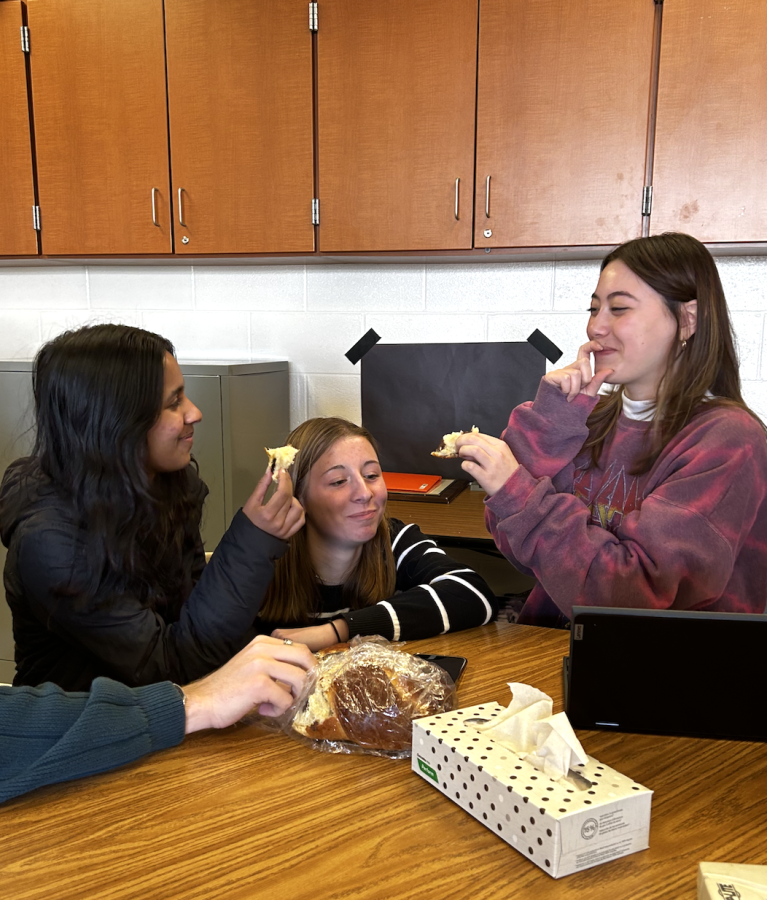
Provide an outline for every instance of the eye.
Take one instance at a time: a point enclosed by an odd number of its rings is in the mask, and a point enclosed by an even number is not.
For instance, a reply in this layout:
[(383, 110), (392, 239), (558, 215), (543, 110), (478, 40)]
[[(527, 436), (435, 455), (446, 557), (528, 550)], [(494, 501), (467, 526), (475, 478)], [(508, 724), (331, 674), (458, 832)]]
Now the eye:
[(346, 479), (342, 479), (331, 482), (330, 485), (331, 486), (335, 487), (343, 485), (346, 481)]
[(180, 407), (182, 400), (181, 396), (177, 396), (168, 406), (167, 408), (171, 410), (176, 410)]
[(379, 479), (382, 475), (379, 473), (375, 472), (373, 473), (369, 473), (364, 476), (367, 480), (371, 480), (371, 481)]
[(619, 313), (627, 310), (629, 308), (625, 307), (611, 307), (611, 312), (614, 313)]
[(593, 306), (588, 308), (588, 311), (592, 316), (596, 314), (599, 310), (599, 308)]

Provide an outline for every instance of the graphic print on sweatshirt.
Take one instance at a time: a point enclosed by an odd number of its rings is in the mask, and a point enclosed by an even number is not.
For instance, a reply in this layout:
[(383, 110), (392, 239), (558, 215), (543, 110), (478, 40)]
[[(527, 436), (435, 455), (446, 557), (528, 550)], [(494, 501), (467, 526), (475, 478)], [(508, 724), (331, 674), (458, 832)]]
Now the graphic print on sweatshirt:
[(613, 533), (617, 531), (625, 515), (641, 507), (641, 495), (638, 476), (628, 474), (624, 465), (614, 460), (603, 474), (587, 466), (575, 470), (573, 493), (589, 507), (591, 514), (591, 522)]

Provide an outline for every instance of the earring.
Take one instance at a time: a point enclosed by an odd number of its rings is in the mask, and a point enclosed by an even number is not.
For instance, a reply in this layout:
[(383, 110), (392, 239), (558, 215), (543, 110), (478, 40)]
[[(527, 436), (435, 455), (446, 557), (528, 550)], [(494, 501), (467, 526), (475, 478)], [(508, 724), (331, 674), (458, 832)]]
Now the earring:
[(683, 351), (686, 347), (687, 345), (687, 340), (685, 339), (684, 338), (681, 342), (681, 348)]

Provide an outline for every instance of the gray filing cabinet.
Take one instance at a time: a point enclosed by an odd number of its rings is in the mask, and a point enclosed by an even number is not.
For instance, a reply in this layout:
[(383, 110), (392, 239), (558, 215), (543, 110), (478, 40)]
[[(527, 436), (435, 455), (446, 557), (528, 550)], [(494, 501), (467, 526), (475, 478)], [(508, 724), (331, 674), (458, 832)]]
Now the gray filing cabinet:
[[(194, 454), (202, 476), (210, 490), (205, 507), (202, 532), (207, 551), (214, 549), (235, 512), (244, 502), (265, 470), (267, 458), (263, 448), (282, 445), (289, 430), (289, 385), (287, 361), (258, 361), (240, 364), (181, 363), (188, 395), (201, 411), (204, 419), (195, 428)], [(28, 453), (34, 441), (34, 425), (30, 362), (0, 362), (0, 478), (11, 461)], [(11, 681), (14, 673), (11, 616), (0, 587), (0, 683)], [(6, 551), (0, 544), (0, 570), (4, 566)]]

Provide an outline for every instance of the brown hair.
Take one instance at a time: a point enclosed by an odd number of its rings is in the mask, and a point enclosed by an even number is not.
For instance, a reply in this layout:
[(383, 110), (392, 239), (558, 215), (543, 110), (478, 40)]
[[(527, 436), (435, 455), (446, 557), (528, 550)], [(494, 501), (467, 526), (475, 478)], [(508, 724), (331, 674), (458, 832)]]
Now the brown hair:
[[(265, 599), (260, 615), (265, 621), (301, 625), (309, 624), (320, 603), (320, 594), (309, 551), (306, 527), (302, 528), (291, 538), (288, 552), (276, 563), (275, 574)], [(360, 558), (353, 572), (343, 586), (343, 604), (352, 609), (359, 609), (376, 603), (393, 595), (395, 590), (396, 570), (392, 551), (388, 517), (384, 515), (375, 536), (363, 546)], [(334, 417), (318, 417), (306, 421), (288, 435), (286, 442), (300, 450), (291, 471), (294, 484), (294, 495), (303, 503), (309, 473), (320, 457), (339, 440), (350, 437), (361, 437), (370, 442), (377, 454), (376, 441), (366, 429), (342, 418)]]
[[(600, 271), (614, 261), (621, 261), (636, 275), (663, 298), (676, 323), (676, 341), (659, 386), (654, 417), (645, 453), (637, 462), (632, 474), (641, 474), (649, 471), (663, 449), (689, 422), (702, 407), (726, 406), (743, 409), (765, 427), (743, 401), (732, 329), (721, 281), (712, 256), (702, 243), (687, 234), (669, 233), (631, 240), (619, 246), (603, 259)], [(597, 465), (605, 442), (612, 434), (622, 410), (623, 390), (621, 386), (600, 399), (588, 419), (589, 436), (583, 448), (590, 450), (593, 463)], [(695, 331), (682, 346), (679, 340), (683, 321), (684, 304), (697, 298), (697, 323)], [(714, 399), (706, 398), (707, 391), (714, 395)]]

